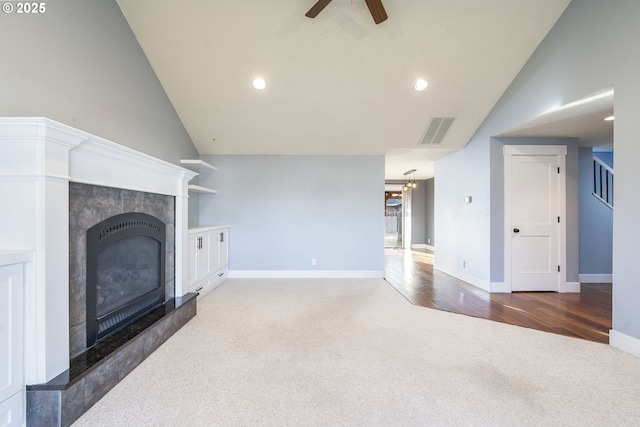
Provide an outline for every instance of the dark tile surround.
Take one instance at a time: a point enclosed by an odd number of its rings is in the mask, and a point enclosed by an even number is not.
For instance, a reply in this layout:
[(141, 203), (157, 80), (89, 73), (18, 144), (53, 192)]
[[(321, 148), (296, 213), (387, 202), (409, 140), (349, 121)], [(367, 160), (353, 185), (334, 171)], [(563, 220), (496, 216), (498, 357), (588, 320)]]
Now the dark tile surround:
[(158, 218), (166, 224), (165, 283), (165, 300), (173, 298), (175, 294), (175, 198), (170, 196), (77, 183), (69, 183), (69, 277), (70, 287), (69, 291), (70, 359), (86, 351), (86, 232), (92, 226), (115, 215), (130, 212), (139, 212), (148, 214)]
[[(196, 315), (196, 293), (175, 298), (175, 198), (170, 196), (76, 183), (69, 183), (69, 272), (70, 368), (45, 384), (27, 385), (26, 390), (27, 426), (69, 426), (179, 329)], [(88, 349), (86, 343), (86, 232), (93, 225), (112, 216), (129, 212), (141, 212), (155, 216), (166, 224), (165, 283), (165, 304), (149, 313), (123, 329)]]
[(27, 386), (27, 426), (69, 426), (179, 329), (196, 315), (196, 294), (188, 294), (183, 297), (172, 299), (163, 306), (156, 309), (132, 324), (101, 342), (85, 352), (71, 359), (69, 369), (47, 383)]

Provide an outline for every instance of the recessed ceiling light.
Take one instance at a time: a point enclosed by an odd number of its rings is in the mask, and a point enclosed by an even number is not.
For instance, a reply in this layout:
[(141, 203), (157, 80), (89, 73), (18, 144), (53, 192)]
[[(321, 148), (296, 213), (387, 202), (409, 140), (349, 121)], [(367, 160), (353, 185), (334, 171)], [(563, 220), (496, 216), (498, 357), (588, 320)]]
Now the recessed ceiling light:
[(264, 79), (260, 77), (258, 77), (253, 80), (253, 85), (255, 89), (261, 90), (265, 88), (266, 87), (266, 83)]
[(603, 119), (606, 121), (612, 121), (614, 120), (614, 116), (610, 116)]
[(428, 82), (425, 80), (421, 78), (418, 78), (414, 86), (414, 89), (417, 91), (422, 91), (426, 89), (428, 85)]

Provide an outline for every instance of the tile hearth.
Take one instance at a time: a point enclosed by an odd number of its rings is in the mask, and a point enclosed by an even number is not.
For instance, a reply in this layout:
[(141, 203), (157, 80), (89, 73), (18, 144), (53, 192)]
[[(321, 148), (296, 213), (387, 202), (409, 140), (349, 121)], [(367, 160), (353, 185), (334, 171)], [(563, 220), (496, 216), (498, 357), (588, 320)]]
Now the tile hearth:
[(69, 426), (76, 420), (180, 328), (196, 315), (196, 294), (188, 294), (183, 297), (173, 299), (81, 354), (71, 359), (70, 368), (47, 383), (27, 386), (27, 426)]

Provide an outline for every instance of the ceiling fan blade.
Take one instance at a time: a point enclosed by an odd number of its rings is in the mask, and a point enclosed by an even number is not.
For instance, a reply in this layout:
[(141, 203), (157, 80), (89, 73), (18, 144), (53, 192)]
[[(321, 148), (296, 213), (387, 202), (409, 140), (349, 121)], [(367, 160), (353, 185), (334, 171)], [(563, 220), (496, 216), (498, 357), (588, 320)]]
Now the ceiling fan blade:
[(310, 18), (314, 18), (333, 0), (318, 0), (313, 6), (305, 15), (306, 16)]
[(375, 23), (379, 24), (387, 19), (388, 17), (384, 8), (381, 0), (365, 0), (368, 7)]

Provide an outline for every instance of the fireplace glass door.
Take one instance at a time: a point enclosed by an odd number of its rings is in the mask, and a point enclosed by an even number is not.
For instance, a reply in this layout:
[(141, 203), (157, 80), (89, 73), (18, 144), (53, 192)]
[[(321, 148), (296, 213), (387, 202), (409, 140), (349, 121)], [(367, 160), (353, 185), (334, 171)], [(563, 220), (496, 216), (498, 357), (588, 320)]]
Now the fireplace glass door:
[(164, 304), (165, 286), (165, 224), (155, 217), (141, 213), (127, 213), (112, 217), (87, 230), (87, 348), (134, 321), (154, 308)]
[(160, 242), (147, 236), (134, 236), (120, 240), (104, 249), (97, 257), (97, 269), (98, 273), (96, 291), (97, 314), (99, 318), (159, 288), (160, 284), (159, 270), (160, 260)]

